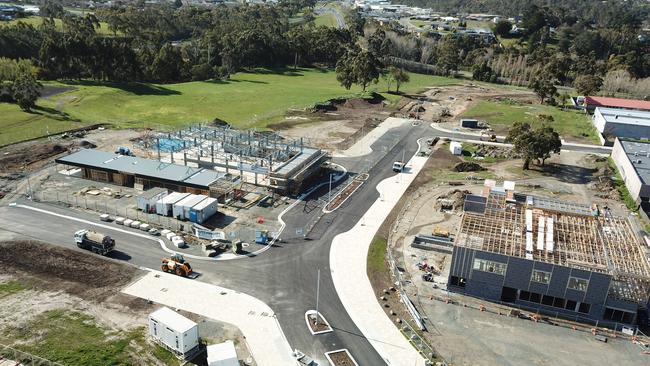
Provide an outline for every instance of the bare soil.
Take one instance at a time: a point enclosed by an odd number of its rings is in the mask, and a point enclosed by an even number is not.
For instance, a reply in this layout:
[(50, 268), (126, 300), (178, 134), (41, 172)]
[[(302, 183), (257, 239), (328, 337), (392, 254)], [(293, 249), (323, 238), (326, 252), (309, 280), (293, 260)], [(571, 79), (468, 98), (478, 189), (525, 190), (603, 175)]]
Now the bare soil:
[(342, 351), (338, 352), (337, 352), (329, 354), (330, 357), (335, 366), (355, 366), (354, 362), (350, 358), (346, 352)]
[(324, 322), (322, 317), (319, 314), (318, 317), (319, 321), (316, 325), (316, 320), (314, 316), (316, 314), (309, 314), (308, 317), (309, 324), (312, 331), (313, 332), (318, 332), (330, 330), (332, 329)]

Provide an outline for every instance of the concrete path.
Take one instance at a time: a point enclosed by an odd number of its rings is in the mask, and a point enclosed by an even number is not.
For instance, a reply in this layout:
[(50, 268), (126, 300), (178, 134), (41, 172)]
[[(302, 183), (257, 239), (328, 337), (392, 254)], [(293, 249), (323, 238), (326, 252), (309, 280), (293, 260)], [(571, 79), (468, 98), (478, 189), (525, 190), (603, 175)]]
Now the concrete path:
[(342, 151), (337, 151), (332, 155), (335, 157), (354, 157), (366, 155), (372, 153), (371, 145), (381, 137), (389, 130), (393, 128), (398, 127), (405, 123), (413, 122), (413, 120), (403, 118), (389, 117), (364, 136), (353, 145), (347, 149)]
[(223, 322), (229, 323), (238, 327), (245, 337), (252, 355), (258, 366), (296, 365), (297, 363), (291, 355), (292, 351), (288, 343), (274, 313), (268, 305), (254, 297), (225, 288), (156, 271), (151, 271), (144, 276), (124, 289), (123, 293), (149, 300), (174, 309), (180, 309)]
[(366, 271), (368, 249), (375, 234), (388, 215), (427, 161), (427, 157), (414, 156), (407, 164), (406, 171), (384, 180), (377, 185), (380, 196), (351, 230), (337, 236), (333, 239), (330, 255), (330, 266), (334, 285), (343, 305), (356, 325), (388, 365), (420, 366), (425, 364), (425, 360), (403, 335), (383, 310), (372, 287)]

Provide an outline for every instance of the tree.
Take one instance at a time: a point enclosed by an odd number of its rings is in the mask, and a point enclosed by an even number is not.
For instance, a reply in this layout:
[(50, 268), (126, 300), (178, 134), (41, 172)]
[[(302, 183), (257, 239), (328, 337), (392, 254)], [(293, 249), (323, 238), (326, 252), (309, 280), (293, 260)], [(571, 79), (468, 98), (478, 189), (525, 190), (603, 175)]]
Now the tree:
[(523, 169), (528, 171), (532, 160), (536, 160), (544, 165), (546, 159), (550, 157), (552, 153), (560, 153), (562, 144), (558, 133), (554, 131), (552, 127), (542, 126), (534, 130), (529, 123), (523, 122), (515, 122), (510, 129), (506, 138), (506, 142), (513, 144), (514, 151), (521, 155), (523, 160)]
[(578, 75), (574, 81), (573, 85), (576, 90), (582, 95), (586, 96), (591, 95), (595, 95), (600, 89), (603, 83), (603, 79), (596, 75)]
[(31, 73), (21, 72), (16, 78), (11, 88), (12, 90), (12, 96), (22, 110), (29, 111), (36, 105), (35, 102), (41, 96), (40, 90), (42, 86)]
[(558, 95), (557, 90), (552, 79), (546, 75), (538, 74), (533, 79), (530, 84), (530, 88), (535, 92), (540, 99), (540, 103), (543, 104), (545, 100), (553, 104), (555, 101), (554, 97)]
[(512, 24), (507, 20), (500, 20), (495, 24), (494, 29), (494, 33), (499, 36), (504, 37), (508, 37), (510, 36), (510, 32), (512, 28)]
[(480, 81), (491, 82), (492, 80), (492, 76), (495, 75), (493, 71), (490, 67), (487, 62), (484, 61), (479, 64), (474, 65), (472, 69), (472, 79)]
[(364, 92), (369, 84), (377, 81), (380, 75), (381, 64), (371, 52), (365, 51), (359, 51), (352, 49), (347, 51), (345, 55), (338, 61), (336, 67), (337, 79), (346, 89), (350, 89), (352, 84), (357, 84), (361, 86)]
[(397, 67), (392, 66), (389, 71), (396, 85), (396, 93), (399, 94), (399, 90), (400, 86), (404, 83), (408, 83), (410, 81), (410, 77), (409, 75), (404, 69)]
[(459, 48), (454, 35), (445, 35), (438, 46), (438, 56), (437, 65), (447, 74), (451, 73), (455, 73), (458, 68), (461, 61), (459, 53), (460, 53), (460, 48)]

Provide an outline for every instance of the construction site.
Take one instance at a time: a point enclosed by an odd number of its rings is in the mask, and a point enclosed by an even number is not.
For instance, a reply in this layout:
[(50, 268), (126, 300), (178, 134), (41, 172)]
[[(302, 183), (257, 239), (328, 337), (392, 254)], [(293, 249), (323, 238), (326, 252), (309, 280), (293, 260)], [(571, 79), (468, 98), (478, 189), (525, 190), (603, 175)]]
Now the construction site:
[(251, 183), (257, 186), (267, 187), (278, 193), (287, 195), (299, 193), (307, 185), (320, 166), (327, 158), (327, 154), (320, 149), (311, 147), (305, 139), (286, 139), (273, 132), (260, 132), (253, 130), (238, 130), (225, 126), (213, 126), (197, 125), (171, 133), (160, 133), (147, 136), (140, 141), (142, 147), (155, 151), (158, 161), (198, 168), (213, 169), (224, 173), (229, 176), (235, 176), (244, 182)]
[(496, 186), (494, 180), (487, 180), (480, 195), (466, 195), (463, 216), (455, 238), (448, 282), (450, 290), (498, 302), (511, 303), (543, 313), (547, 312), (575, 320), (597, 321), (619, 329), (625, 326), (633, 326), (645, 319), (648, 306), (650, 283), (649, 253), (647, 246), (642, 244), (630, 220), (613, 216), (607, 208), (515, 193), (515, 183), (506, 181), (503, 186)]

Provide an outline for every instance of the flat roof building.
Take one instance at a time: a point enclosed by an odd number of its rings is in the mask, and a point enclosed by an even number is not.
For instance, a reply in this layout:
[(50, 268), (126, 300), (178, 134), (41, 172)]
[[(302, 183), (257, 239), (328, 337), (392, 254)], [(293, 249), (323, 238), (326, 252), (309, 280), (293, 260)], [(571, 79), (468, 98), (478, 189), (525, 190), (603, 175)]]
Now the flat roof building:
[(601, 135), (601, 142), (605, 143), (606, 139), (617, 137), (641, 139), (642, 138), (650, 138), (650, 111), (600, 107), (596, 107), (592, 119), (595, 127)]
[(605, 324), (615, 327), (647, 322), (647, 315), (637, 316), (647, 310), (650, 286), (650, 266), (648, 262), (648, 253), (628, 220), (624, 218), (612, 216), (609, 211), (601, 212), (594, 206), (520, 194), (502, 187), (486, 187), (481, 196), (467, 195), (464, 215), (455, 238), (448, 284), (450, 290), (493, 301), (511, 303), (520, 307), (577, 321)]
[(81, 168), (84, 178), (118, 185), (134, 187), (143, 190), (153, 187), (163, 187), (173, 191), (209, 195), (209, 187), (223, 178), (227, 174), (203, 168), (196, 168), (137, 157), (127, 156), (97, 150), (83, 149), (55, 160), (57, 163)]
[(650, 143), (645, 142), (625, 140), (616, 138), (614, 144), (611, 156), (631, 196), (637, 203), (650, 201)]

